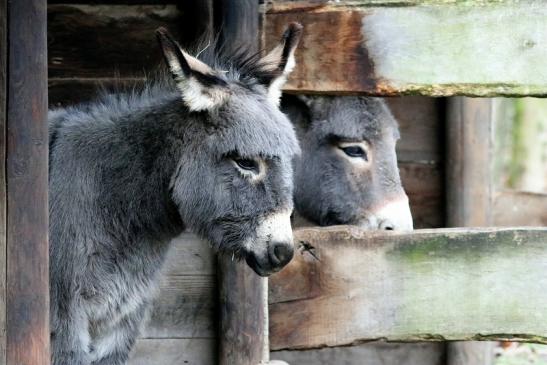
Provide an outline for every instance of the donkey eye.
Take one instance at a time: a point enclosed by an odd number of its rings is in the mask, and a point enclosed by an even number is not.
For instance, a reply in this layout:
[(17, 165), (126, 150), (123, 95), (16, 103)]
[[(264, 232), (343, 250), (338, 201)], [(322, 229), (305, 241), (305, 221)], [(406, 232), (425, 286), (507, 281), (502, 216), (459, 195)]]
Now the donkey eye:
[(240, 158), (235, 158), (234, 161), (238, 167), (242, 169), (243, 170), (252, 172), (257, 173), (259, 172), (259, 166), (258, 162), (252, 159)]
[(358, 158), (362, 158), (366, 160), (368, 160), (366, 152), (364, 151), (362, 147), (358, 146), (348, 146), (346, 147), (340, 147), (340, 148), (344, 153), (350, 157)]

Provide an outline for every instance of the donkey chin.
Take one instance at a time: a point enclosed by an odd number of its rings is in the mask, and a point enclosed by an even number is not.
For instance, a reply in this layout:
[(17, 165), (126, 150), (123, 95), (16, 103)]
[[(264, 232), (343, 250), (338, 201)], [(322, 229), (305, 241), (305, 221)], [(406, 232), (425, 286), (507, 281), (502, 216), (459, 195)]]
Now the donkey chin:
[(248, 265), (260, 276), (268, 276), (280, 270), (290, 262), (294, 254), (294, 249), (293, 238), (290, 219), (290, 211), (282, 211), (265, 217), (259, 221), (256, 232), (256, 238), (245, 243), (245, 259)]

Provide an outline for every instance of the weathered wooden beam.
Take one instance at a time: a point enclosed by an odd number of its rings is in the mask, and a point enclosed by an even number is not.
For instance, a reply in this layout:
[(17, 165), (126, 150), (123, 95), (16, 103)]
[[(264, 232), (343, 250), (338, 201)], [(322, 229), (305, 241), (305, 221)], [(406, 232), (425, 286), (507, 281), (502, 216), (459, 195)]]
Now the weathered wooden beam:
[(493, 210), (493, 221), (495, 226), (547, 226), (547, 194), (516, 191), (502, 191), (494, 193)]
[(48, 5), (62, 4), (71, 5), (75, 4), (86, 5), (160, 5), (175, 4), (179, 4), (182, 2), (179, 0), (47, 0)]
[(135, 348), (131, 353), (128, 365), (172, 364), (181, 365), (189, 364), (190, 365), (218, 365), (216, 352), (214, 351), (216, 343), (214, 339), (190, 338), (172, 338), (170, 339), (139, 339), (136, 344)]
[(447, 209), (446, 215), (448, 226), (452, 227), (477, 226), (490, 226), (492, 222), (492, 170), (493, 140), (492, 132), (493, 118), (492, 114), (493, 106), (493, 99), (479, 98), (456, 97), (449, 99), (446, 131), (447, 159), (446, 163)]
[(304, 228), (295, 232), (295, 238), (303, 247), (288, 267), (270, 278), (270, 343), (272, 349), (301, 349), (317, 347), (336, 346), (381, 339), (392, 341), (512, 339), (547, 343), (547, 327), (543, 310), (547, 305), (547, 296), (543, 289), (547, 284), (547, 229), (451, 229), (414, 231), (410, 233), (374, 233), (362, 231), (355, 227)]
[(47, 61), (46, 0), (18, 0), (8, 2), (8, 70), (7, 89), (8, 93), (7, 108), (6, 141), (5, 145), (7, 198), (6, 230), (7, 254), (6, 267), (7, 287), (6, 336), (7, 340), (6, 357), (8, 365), (24, 364), (45, 365), (50, 363), (49, 346), (50, 339), (49, 322), (48, 221), (48, 148), (47, 117)]
[(108, 5), (49, 5), (48, 10), (48, 62), (50, 78), (61, 77), (65, 78), (86, 77), (143, 77), (163, 61), (155, 36), (155, 30), (161, 26), (167, 27), (177, 40), (184, 40), (181, 30), (181, 11), (174, 5)]
[(547, 57), (547, 44), (544, 23), (547, 13), (543, 1), (533, 0), (525, 2), (501, 1), (372, 1), (304, 2), (273, 3), (266, 8), (265, 25), (265, 45), (268, 49), (275, 41), (275, 36), (288, 21), (299, 21), (304, 25), (305, 31), (297, 56), (298, 67), (289, 79), (286, 90), (291, 92), (341, 94), (356, 93), (379, 95), (412, 94), (432, 95), (511, 96), (535, 95), (540, 96), (547, 95), (547, 71), (542, 61)]
[[(446, 143), (447, 147), (446, 176), (447, 197), (446, 208), (446, 219), (449, 227), (467, 227), (492, 226), (493, 178), (493, 151), (494, 99), (479, 98), (455, 97), (448, 100), (447, 126)], [(482, 365), (492, 363), (494, 343), (454, 342), (447, 344), (447, 365)]]
[(6, 150), (5, 152), (6, 141), (5, 136), (7, 124), (7, 85), (8, 57), (7, 38), (8, 40), (7, 0), (0, 0), (0, 146), (3, 146), (0, 150), (0, 365), (6, 365), (6, 273), (7, 269), (6, 244), (6, 173), (5, 169), (6, 157)]
[(381, 364), (390, 365), (445, 365), (444, 360), (444, 347), (442, 343), (434, 342), (410, 343), (370, 342), (359, 346), (327, 348), (295, 351), (277, 351), (272, 354), (277, 359), (286, 361), (288, 364), (307, 365), (317, 365), (321, 364), (338, 365), (342, 364), (363, 365), (377, 365)]

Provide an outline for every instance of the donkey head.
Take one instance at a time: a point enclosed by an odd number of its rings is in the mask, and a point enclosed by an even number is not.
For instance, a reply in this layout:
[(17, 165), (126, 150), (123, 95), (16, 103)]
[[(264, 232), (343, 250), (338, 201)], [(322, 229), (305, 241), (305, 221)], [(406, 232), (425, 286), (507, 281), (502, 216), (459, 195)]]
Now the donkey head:
[(401, 185), (395, 149), (396, 142), (399, 138), (398, 125), (383, 100), (377, 98), (359, 97), (303, 97), (299, 100), (307, 105), (299, 105), (299, 111), (303, 107), (306, 112), (297, 115), (295, 111), (295, 99), (283, 106), (291, 115), (298, 128), (302, 151), (301, 157), (297, 159), (295, 170), (295, 203), (297, 211), (305, 217), (321, 225), (351, 224), (361, 226), (367, 229), (402, 230), (410, 230), (413, 226), (408, 199)]
[(160, 29), (157, 33), (167, 64), (180, 92), (181, 111), (186, 117), (183, 123), (183, 137), (180, 143), (183, 150), (176, 173), (171, 182), (172, 197), (185, 224), (210, 241), (215, 248), (244, 259), (255, 272), (264, 276), (279, 270), (290, 261), (293, 255), (292, 232), (290, 222), (293, 189), (292, 160), (300, 151), (292, 124), (278, 108), (279, 89), (294, 63), (294, 52), (303, 27), (295, 23), (289, 26), (278, 47), (262, 58), (258, 56), (225, 58), (205, 52), (199, 60), (182, 50), (164, 29)]

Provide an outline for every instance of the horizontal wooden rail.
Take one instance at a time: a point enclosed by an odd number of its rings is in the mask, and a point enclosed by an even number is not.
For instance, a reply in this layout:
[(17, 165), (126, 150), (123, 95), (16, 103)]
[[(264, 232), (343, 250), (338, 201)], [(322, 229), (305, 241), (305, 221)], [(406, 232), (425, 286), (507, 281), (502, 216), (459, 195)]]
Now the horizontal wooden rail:
[(544, 30), (547, 8), (542, 0), (533, 0), (524, 2), (504, 1), (409, 0), (393, 1), (366, 0), (331, 3), (312, 1), (276, 2), (266, 8), (264, 35), (265, 48), (269, 48), (276, 42), (276, 36), (289, 21), (300, 21), (304, 26), (305, 32), (297, 56), (297, 66), (286, 86), (286, 91), (330, 94), (358, 93), (380, 95), (416, 94), (438, 96), (443, 95), (502, 96), (547, 95), (547, 70), (543, 61), (547, 56), (547, 34)]
[(409, 233), (380, 234), (367, 232), (350, 227), (300, 229), (295, 232), (295, 238), (301, 249), (288, 267), (270, 278), (270, 342), (272, 350), (338, 346), (380, 339), (394, 341), (506, 339), (547, 343), (547, 324), (545, 310), (547, 306), (547, 228), (477, 229), (454, 229), (420, 230)]
[(494, 196), (493, 218), (495, 226), (509, 226), (513, 225), (532, 226), (547, 226), (547, 193), (538, 193), (508, 190), (505, 191), (497, 192)]

